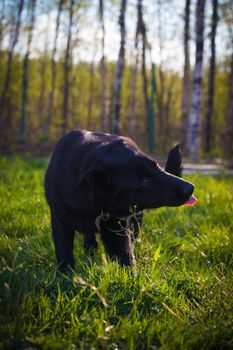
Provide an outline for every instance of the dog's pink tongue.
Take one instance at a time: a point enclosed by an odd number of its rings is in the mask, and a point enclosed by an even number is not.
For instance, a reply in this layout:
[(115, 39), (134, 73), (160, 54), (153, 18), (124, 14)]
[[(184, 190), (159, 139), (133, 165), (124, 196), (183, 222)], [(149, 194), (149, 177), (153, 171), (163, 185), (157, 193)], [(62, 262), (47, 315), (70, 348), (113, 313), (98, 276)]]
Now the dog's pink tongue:
[(197, 202), (197, 198), (196, 197), (192, 195), (188, 200), (188, 201), (185, 202), (184, 205), (191, 206), (195, 205)]

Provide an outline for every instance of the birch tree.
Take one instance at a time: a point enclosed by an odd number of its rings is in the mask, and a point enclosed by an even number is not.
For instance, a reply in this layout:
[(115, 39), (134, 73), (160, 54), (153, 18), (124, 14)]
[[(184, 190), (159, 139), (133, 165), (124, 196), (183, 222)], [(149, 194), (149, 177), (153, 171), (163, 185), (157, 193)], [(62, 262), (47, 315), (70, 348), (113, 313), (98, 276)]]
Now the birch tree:
[(121, 93), (122, 79), (124, 66), (125, 54), (125, 40), (126, 36), (125, 19), (125, 14), (126, 10), (127, 0), (121, 0), (121, 4), (119, 20), (120, 30), (120, 46), (117, 63), (116, 66), (115, 74), (114, 93), (114, 106), (113, 125), (112, 129), (113, 133), (118, 134), (119, 134), (120, 130), (120, 125), (121, 103)]
[(134, 135), (135, 128), (136, 124), (136, 107), (137, 109), (136, 100), (136, 94), (137, 82), (138, 68), (139, 58), (138, 43), (138, 39), (135, 39), (134, 52), (135, 50), (135, 60), (132, 72), (131, 94), (130, 97), (130, 113), (128, 123), (128, 132), (131, 137)]
[(163, 58), (164, 44), (164, 38), (162, 22), (162, 6), (163, 4), (161, 0), (158, 0), (158, 13), (157, 11), (158, 19), (158, 33), (159, 49), (160, 63), (158, 67), (159, 88), (157, 90), (158, 115), (158, 123), (157, 138), (161, 144), (161, 145), (164, 150), (165, 146), (165, 113), (164, 109), (165, 95), (165, 75)]
[(202, 72), (203, 58), (204, 36), (204, 18), (205, 0), (197, 0), (196, 7), (196, 45), (195, 64), (193, 76), (193, 89), (191, 110), (190, 115), (188, 135), (188, 140), (189, 154), (193, 160), (198, 161), (199, 159), (200, 135), (200, 108), (201, 104), (202, 84)]
[(13, 21), (12, 29), (10, 35), (10, 40), (8, 53), (7, 62), (6, 73), (3, 85), (3, 87), (0, 99), (0, 109), (1, 121), (0, 126), (1, 132), (3, 132), (3, 128), (4, 120), (8, 117), (10, 116), (6, 115), (6, 110), (9, 98), (9, 91), (11, 80), (12, 69), (12, 65), (15, 47), (17, 43), (20, 31), (21, 23), (21, 18), (24, 5), (24, 0), (19, 0), (17, 9), (17, 13), (14, 23)]
[(53, 107), (54, 101), (55, 87), (57, 71), (55, 57), (56, 57), (57, 49), (57, 44), (59, 32), (60, 24), (60, 19), (64, 2), (66, 0), (59, 0), (56, 21), (56, 25), (55, 34), (52, 53), (51, 62), (51, 72), (52, 76), (51, 79), (51, 83), (49, 95), (49, 103), (48, 112), (45, 123), (44, 128), (44, 134), (46, 138), (48, 138), (50, 129), (52, 115), (53, 113)]
[(139, 54), (139, 39), (142, 43), (142, 61), (141, 59), (142, 65), (141, 70), (142, 74), (143, 88), (143, 93), (145, 110), (146, 118), (148, 117), (149, 109), (149, 101), (147, 85), (148, 85), (147, 79), (146, 64), (146, 53), (147, 43), (146, 32), (146, 28), (143, 17), (143, 0), (137, 0), (137, 22), (136, 29), (134, 46), (135, 58), (135, 64), (134, 64), (132, 81), (131, 90), (131, 110), (128, 127), (130, 135), (133, 135), (136, 122), (136, 94), (137, 76), (138, 72)]
[(39, 93), (37, 105), (37, 113), (40, 123), (41, 126), (42, 124), (42, 128), (43, 138), (46, 139), (48, 138), (46, 134), (44, 133), (45, 125), (46, 121), (45, 120), (47, 111), (47, 96), (46, 92), (47, 74), (47, 66), (49, 53), (48, 52), (48, 41), (46, 41), (45, 44), (44, 52), (40, 59), (40, 65), (38, 70), (40, 79)]
[(106, 104), (107, 84), (107, 70), (106, 66), (105, 49), (105, 32), (104, 11), (104, 0), (99, 0), (99, 15), (101, 26), (102, 35), (101, 42), (101, 51), (102, 55), (101, 60), (101, 92), (102, 90), (101, 99), (101, 105), (100, 124), (100, 128), (103, 132), (107, 130), (107, 123)]
[(226, 116), (226, 139), (224, 143), (226, 156), (227, 155), (232, 161), (233, 157), (233, 19), (232, 4), (232, 0), (228, 0), (221, 4), (221, 9), (224, 20), (227, 26), (228, 35), (227, 40), (227, 45), (230, 49), (230, 66), (229, 85), (228, 100)]
[(2, 43), (4, 35), (4, 27), (5, 15), (5, 11), (6, 7), (5, 0), (2, 0), (1, 4), (1, 8), (0, 25), (0, 52), (2, 48)]
[(73, 22), (74, 4), (75, 0), (70, 0), (69, 13), (69, 21), (68, 28), (67, 41), (65, 53), (64, 67), (63, 70), (64, 81), (63, 92), (63, 96), (62, 117), (63, 122), (62, 126), (62, 130), (64, 134), (65, 133), (67, 129), (68, 125), (68, 107), (69, 97), (70, 81), (69, 77), (71, 66), (71, 48), (72, 32)]
[(145, 23), (143, 17), (143, 9), (142, 4), (143, 6), (143, 2), (142, 0), (138, 0), (138, 30), (141, 35), (142, 39), (142, 68), (143, 88), (144, 102), (146, 113), (146, 117), (148, 116), (149, 108), (149, 101), (147, 85), (146, 63), (146, 50), (147, 46), (146, 29)]
[(229, 91), (228, 104), (227, 111), (226, 130), (226, 155), (230, 158), (232, 159), (233, 157), (233, 53), (232, 51), (231, 60), (231, 68), (229, 80)]
[(139, 47), (138, 49), (139, 43), (139, 17), (138, 15), (139, 11), (138, 9), (140, 0), (138, 0), (137, 7), (137, 21), (135, 34), (134, 45), (134, 52), (135, 60), (132, 73), (131, 95), (130, 98), (130, 114), (128, 124), (128, 132), (131, 137), (133, 136), (135, 130), (136, 120), (136, 97), (137, 77), (138, 73), (139, 55)]
[(94, 85), (94, 55), (91, 63), (90, 64), (90, 75), (89, 92), (89, 96), (87, 110), (87, 130), (91, 130), (92, 124), (93, 107), (93, 103)]
[(182, 106), (181, 129), (181, 141), (184, 153), (186, 153), (187, 147), (187, 136), (188, 122), (190, 107), (190, 92), (191, 88), (190, 83), (190, 52), (189, 48), (190, 30), (190, 6), (191, 0), (186, 0), (185, 4), (184, 19), (185, 26), (184, 27), (184, 70), (183, 81), (182, 102)]
[(208, 92), (207, 109), (206, 113), (205, 134), (205, 139), (204, 148), (207, 153), (211, 150), (212, 126), (213, 115), (214, 103), (214, 95), (215, 73), (216, 51), (216, 34), (218, 19), (218, 0), (212, 0), (212, 10), (211, 35), (211, 49), (210, 66), (209, 73)]
[(30, 17), (28, 31), (27, 47), (25, 55), (23, 61), (23, 66), (22, 87), (22, 91), (21, 108), (20, 121), (20, 125), (19, 132), (20, 140), (24, 140), (25, 136), (26, 128), (26, 113), (27, 103), (28, 81), (28, 72), (29, 58), (31, 46), (33, 31), (35, 19), (35, 10), (36, 0), (31, 0), (29, 3), (29, 13)]

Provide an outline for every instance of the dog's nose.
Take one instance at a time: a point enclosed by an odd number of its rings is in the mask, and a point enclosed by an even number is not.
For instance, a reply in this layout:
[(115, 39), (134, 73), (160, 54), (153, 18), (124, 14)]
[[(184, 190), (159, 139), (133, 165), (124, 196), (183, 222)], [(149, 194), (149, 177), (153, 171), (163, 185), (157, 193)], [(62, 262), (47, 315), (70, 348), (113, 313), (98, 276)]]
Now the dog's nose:
[(191, 196), (193, 192), (195, 187), (194, 186), (192, 183), (186, 182), (182, 187), (181, 192), (182, 190), (182, 194), (186, 196), (189, 195)]

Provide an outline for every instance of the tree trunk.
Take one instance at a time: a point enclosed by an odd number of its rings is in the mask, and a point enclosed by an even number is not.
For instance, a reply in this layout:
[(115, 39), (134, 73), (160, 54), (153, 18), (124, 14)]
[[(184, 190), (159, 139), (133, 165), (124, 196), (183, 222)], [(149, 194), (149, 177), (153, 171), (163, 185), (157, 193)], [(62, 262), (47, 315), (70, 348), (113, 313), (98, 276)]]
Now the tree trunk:
[(68, 123), (68, 112), (69, 92), (70, 86), (69, 75), (71, 67), (71, 44), (72, 34), (73, 18), (73, 14), (74, 0), (70, 0), (69, 15), (69, 23), (67, 41), (66, 49), (65, 53), (64, 70), (64, 79), (63, 96), (62, 117), (63, 122), (62, 129), (63, 134), (67, 131)]
[(146, 71), (146, 39), (144, 36), (143, 40), (142, 57), (142, 69), (143, 85), (144, 103), (145, 106), (146, 116), (148, 116), (149, 106), (149, 101), (147, 85), (148, 86)]
[(227, 115), (226, 134), (226, 153), (229, 158), (233, 159), (233, 53), (232, 51), (231, 62), (231, 68), (229, 86), (229, 95), (228, 104)]
[(185, 9), (184, 19), (185, 23), (184, 34), (184, 69), (183, 84), (182, 107), (181, 130), (181, 142), (184, 154), (185, 153), (187, 152), (187, 138), (188, 122), (190, 107), (190, 92), (191, 88), (190, 83), (190, 54), (189, 49), (190, 27), (190, 6), (191, 0), (186, 0)]
[(127, 0), (122, 0), (121, 2), (121, 6), (119, 20), (120, 30), (121, 36), (120, 47), (117, 64), (116, 65), (115, 77), (114, 92), (114, 109), (113, 126), (112, 130), (114, 134), (119, 134), (120, 130), (120, 123), (121, 101), (121, 93), (122, 79), (124, 66), (125, 52), (125, 38), (126, 34), (125, 23), (125, 18), (126, 6)]
[(7, 64), (6, 73), (0, 100), (0, 117), (1, 115), (0, 129), (2, 134), (3, 132), (5, 121), (5, 119), (9, 117), (9, 114), (7, 117), (6, 114), (7, 105), (9, 98), (9, 91), (11, 79), (12, 65), (13, 58), (15, 46), (18, 40), (19, 33), (21, 24), (21, 17), (23, 9), (24, 4), (24, 0), (20, 0), (19, 2), (17, 14), (16, 23), (13, 24), (13, 28), (10, 37), (10, 48), (9, 48)]
[[(146, 31), (146, 27), (143, 18), (143, 0), (138, 0), (137, 3), (137, 26), (135, 42), (135, 47), (136, 55), (138, 55), (138, 46), (139, 36), (141, 37), (142, 45), (142, 64), (141, 68), (143, 85), (143, 92), (144, 104), (146, 119), (148, 118), (149, 108), (148, 86), (146, 70), (146, 52), (147, 44)], [(135, 72), (137, 73), (138, 57), (136, 56)], [(134, 80), (137, 77), (133, 77)], [(147, 132), (148, 134), (148, 129)]]
[(0, 27), (0, 53), (2, 49), (2, 43), (4, 35), (4, 25), (5, 11), (6, 3), (5, 5), (5, 0), (2, 0), (1, 9)]
[(102, 91), (101, 100), (101, 106), (100, 125), (100, 129), (103, 131), (107, 131), (108, 128), (107, 125), (106, 102), (107, 82), (107, 72), (105, 54), (105, 34), (104, 13), (104, 0), (99, 0), (99, 14), (101, 25), (102, 32), (101, 49), (102, 53), (101, 64), (101, 87)]
[(164, 107), (165, 85), (165, 78), (163, 66), (163, 45), (162, 24), (162, 4), (161, 0), (158, 0), (158, 33), (159, 47), (160, 63), (158, 67), (159, 84), (159, 88), (157, 92), (158, 110), (158, 122), (157, 135), (157, 139), (161, 148), (164, 149), (165, 139), (165, 133), (164, 129), (165, 129), (164, 111)]
[(215, 72), (216, 51), (216, 47), (215, 42), (218, 17), (218, 0), (212, 0), (212, 5), (213, 11), (212, 15), (211, 34), (211, 54), (210, 61), (209, 80), (208, 93), (207, 110), (206, 114), (205, 137), (205, 141), (204, 148), (207, 153), (211, 150), (212, 124), (213, 115), (214, 101), (214, 94)]
[(196, 48), (195, 63), (193, 81), (193, 90), (191, 111), (190, 115), (189, 128), (188, 140), (189, 144), (189, 154), (193, 160), (198, 161), (199, 159), (200, 133), (200, 110), (201, 104), (202, 82), (202, 69), (203, 57), (204, 35), (204, 16), (205, 0), (197, 0), (196, 11)]
[(164, 112), (166, 123), (164, 130), (164, 134), (166, 135), (165, 140), (165, 148), (166, 150), (169, 146), (170, 148), (170, 143), (173, 138), (173, 134), (174, 130), (173, 125), (173, 114), (172, 116), (173, 110), (173, 96), (174, 88), (176, 84), (176, 75), (174, 74), (175, 75), (172, 74), (169, 80), (168, 86), (167, 86), (165, 99)]
[(130, 114), (128, 124), (128, 132), (131, 137), (135, 134), (136, 118), (136, 90), (137, 84), (138, 64), (139, 60), (138, 43), (138, 36), (136, 31), (134, 48), (135, 54), (135, 60), (133, 69), (132, 74), (131, 94), (130, 99)]
[(137, 0), (137, 24), (135, 38), (135, 43), (134, 47), (135, 51), (135, 63), (133, 71), (133, 76), (131, 92), (131, 111), (128, 128), (131, 136), (133, 135), (136, 121), (136, 91), (137, 77), (139, 57), (138, 48), (139, 42), (139, 38), (141, 38), (142, 44), (142, 67), (141, 67), (143, 86), (143, 92), (145, 111), (146, 119), (148, 118), (149, 108), (149, 101), (147, 85), (146, 64), (146, 52), (147, 44), (146, 33), (146, 29), (145, 24), (143, 18), (142, 0)]
[(52, 115), (53, 113), (54, 96), (55, 92), (56, 74), (57, 72), (56, 67), (56, 63), (55, 58), (57, 50), (57, 43), (60, 25), (60, 20), (62, 9), (64, 2), (64, 0), (60, 0), (59, 2), (57, 15), (56, 20), (56, 27), (54, 41), (52, 54), (51, 63), (51, 71), (52, 75), (51, 80), (51, 85), (49, 95), (49, 103), (48, 112), (44, 127), (44, 134), (46, 138), (48, 138), (50, 129)]
[(93, 92), (94, 82), (94, 56), (93, 59), (90, 65), (90, 77), (89, 94), (88, 108), (87, 123), (87, 130), (91, 130), (92, 125), (92, 120), (93, 102), (93, 98), (94, 90)]
[(164, 110), (165, 82), (164, 83), (165, 78), (165, 74), (164, 74), (162, 62), (161, 62), (158, 68), (159, 85), (160, 89), (159, 88), (157, 92), (158, 110), (158, 119), (159, 123), (158, 132), (158, 139), (161, 149), (164, 149), (166, 136), (165, 133), (165, 115)]
[(149, 109), (149, 102), (148, 91), (147, 86), (148, 86), (147, 82), (146, 67), (146, 50), (147, 44), (146, 33), (146, 29), (143, 17), (142, 0), (138, 0), (138, 29), (142, 37), (142, 69), (143, 87), (144, 103), (145, 107), (146, 117), (148, 117)]
[(155, 65), (156, 64), (152, 63), (151, 86), (151, 93), (149, 109), (148, 118), (148, 152), (151, 154), (153, 154), (154, 150), (154, 138), (155, 134), (154, 129), (155, 123), (154, 104), (155, 95), (156, 91), (156, 80), (155, 69)]
[[(39, 125), (43, 128), (42, 132), (44, 132), (44, 128), (45, 120), (44, 122), (45, 116), (46, 112), (47, 114), (46, 101), (46, 70), (47, 66), (48, 48), (48, 42), (46, 42), (45, 45), (45, 50), (43, 56), (40, 60), (39, 75), (40, 73), (40, 93), (39, 93), (37, 109), (38, 111)], [(43, 133), (44, 137), (46, 135)]]
[(32, 8), (28, 10), (32, 13), (31, 14), (29, 31), (28, 33), (27, 50), (23, 60), (23, 67), (22, 88), (22, 96), (20, 120), (19, 135), (20, 140), (24, 141), (25, 137), (26, 127), (26, 115), (27, 101), (28, 79), (28, 70), (29, 60), (30, 50), (32, 39), (33, 30), (35, 19), (35, 10), (36, 0), (31, 0), (29, 4), (29, 6)]

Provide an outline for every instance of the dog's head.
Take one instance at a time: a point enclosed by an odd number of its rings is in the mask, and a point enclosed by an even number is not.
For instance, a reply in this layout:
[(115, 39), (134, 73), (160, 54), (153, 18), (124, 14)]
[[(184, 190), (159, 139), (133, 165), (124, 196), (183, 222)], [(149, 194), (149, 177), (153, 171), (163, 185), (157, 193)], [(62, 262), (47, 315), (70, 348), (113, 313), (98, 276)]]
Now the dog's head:
[(168, 158), (166, 169), (170, 171), (169, 173), (161, 168), (155, 161), (143, 153), (130, 139), (124, 138), (120, 138), (113, 142), (99, 146), (94, 157), (95, 161), (91, 163), (87, 171), (79, 182), (79, 186), (85, 186), (97, 196), (102, 199), (103, 207), (104, 211), (115, 213), (122, 212), (126, 212), (134, 206), (139, 209), (158, 208), (164, 206), (180, 206), (189, 200), (194, 190), (194, 185), (172, 174), (181, 175), (181, 157), (178, 148), (173, 149)]

